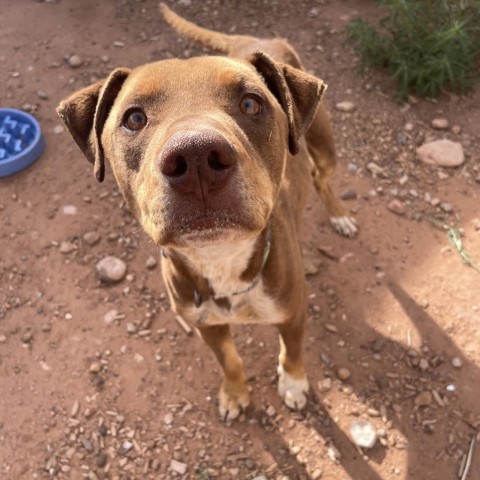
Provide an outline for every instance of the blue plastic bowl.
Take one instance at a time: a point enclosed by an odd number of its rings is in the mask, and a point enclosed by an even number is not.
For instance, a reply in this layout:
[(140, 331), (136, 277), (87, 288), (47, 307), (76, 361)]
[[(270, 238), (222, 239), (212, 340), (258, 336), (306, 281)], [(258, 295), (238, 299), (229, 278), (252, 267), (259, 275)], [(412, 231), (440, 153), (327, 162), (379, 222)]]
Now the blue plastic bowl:
[(0, 108), (0, 177), (11, 175), (27, 167), (37, 160), (44, 150), (45, 144), (40, 127), (36, 119), (27, 113), (13, 109)]

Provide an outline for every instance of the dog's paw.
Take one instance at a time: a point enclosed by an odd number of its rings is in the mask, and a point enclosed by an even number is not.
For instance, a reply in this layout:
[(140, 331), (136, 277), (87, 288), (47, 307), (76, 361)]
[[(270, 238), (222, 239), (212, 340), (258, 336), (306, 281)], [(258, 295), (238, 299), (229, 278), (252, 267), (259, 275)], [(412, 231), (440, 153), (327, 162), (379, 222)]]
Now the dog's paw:
[(289, 409), (298, 410), (303, 409), (307, 402), (307, 395), (309, 388), (309, 384), (306, 376), (297, 379), (288, 374), (283, 368), (282, 366), (278, 366), (279, 381), (278, 382), (278, 392)]
[(245, 384), (238, 384), (232, 385), (225, 381), (224, 381), (219, 393), (219, 412), (222, 419), (226, 422), (236, 419), (240, 414), (243, 411), (247, 408), (250, 402), (250, 396), (247, 388)]
[(354, 218), (344, 215), (346, 216), (334, 217), (330, 217), (330, 222), (334, 230), (339, 234), (343, 236), (351, 238), (355, 237), (358, 232), (358, 227)]

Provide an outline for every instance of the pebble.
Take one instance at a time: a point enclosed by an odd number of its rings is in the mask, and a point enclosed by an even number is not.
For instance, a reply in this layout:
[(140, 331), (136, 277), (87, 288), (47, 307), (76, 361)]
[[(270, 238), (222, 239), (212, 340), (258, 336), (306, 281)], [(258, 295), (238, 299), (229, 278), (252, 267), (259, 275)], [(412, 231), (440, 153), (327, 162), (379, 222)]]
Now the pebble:
[(354, 163), (349, 163), (347, 167), (349, 173), (354, 174), (358, 171), (358, 169), (357, 165), (353, 164)]
[(2, 334), (1, 336), (0, 334), (0, 343), (6, 343), (7, 339), (7, 337), (6, 336)]
[(427, 391), (420, 392), (415, 398), (414, 402), (416, 406), (421, 407), (427, 406), (431, 404), (432, 400), (432, 394), (430, 391), (426, 390)]
[(377, 433), (375, 428), (373, 424), (367, 421), (363, 420), (356, 420), (351, 423), (349, 428), (351, 436), (353, 440), (356, 445), (362, 448), (371, 448), (375, 445), (377, 437)]
[(345, 367), (341, 367), (337, 370), (337, 374), (338, 378), (342, 381), (346, 381), (351, 377), (351, 373), (349, 369)]
[(393, 199), (388, 203), (387, 208), (390, 211), (398, 215), (405, 215), (405, 207), (403, 203), (399, 200), (397, 199)]
[(185, 474), (187, 470), (187, 464), (178, 461), (174, 459), (172, 459), (170, 463), (170, 469), (175, 472), (181, 475)]
[(431, 123), (431, 125), (434, 129), (441, 130), (445, 130), (449, 128), (449, 123), (448, 119), (441, 117), (439, 118), (434, 118)]
[(387, 176), (383, 168), (378, 165), (374, 162), (370, 162), (367, 164), (367, 168), (374, 178), (379, 177), (386, 178)]
[(125, 454), (129, 452), (133, 447), (134, 446), (132, 442), (128, 441), (126, 441), (122, 443), (121, 449), (120, 449), (122, 454)]
[(328, 377), (318, 381), (317, 387), (318, 385), (318, 389), (321, 393), (325, 393), (331, 390), (332, 385), (332, 381), (330, 377)]
[(96, 457), (96, 466), (99, 468), (104, 468), (107, 463), (108, 459), (107, 455), (103, 452), (99, 452), (97, 456)]
[(269, 405), (267, 409), (266, 410), (267, 415), (270, 417), (274, 417), (276, 414), (276, 409), (272, 406), (274, 405)]
[(59, 248), (60, 253), (64, 254), (68, 254), (76, 250), (76, 245), (73, 243), (66, 241), (62, 241)]
[(252, 479), (254, 480), (267, 480), (267, 478), (263, 475), (259, 475), (261, 476), (257, 476)]
[(90, 373), (95, 373), (93, 374), (99, 373), (101, 369), (101, 365), (97, 362), (95, 362), (91, 364), (89, 368)]
[(337, 327), (334, 325), (329, 323), (325, 323), (324, 326), (324, 327), (328, 332), (333, 333), (337, 333), (338, 331)]
[(63, 214), (72, 216), (77, 215), (78, 211), (77, 207), (76, 207), (72, 205), (65, 205), (63, 208)]
[(343, 101), (336, 104), (336, 108), (337, 110), (345, 113), (349, 113), (353, 112), (356, 108), (356, 106), (353, 102), (349, 101)]
[(351, 190), (346, 190), (340, 194), (340, 198), (345, 201), (355, 200), (357, 198), (357, 194), (355, 191)]
[(312, 472), (311, 477), (312, 480), (318, 480), (322, 477), (323, 471), (319, 469), (317, 469)]
[(92, 231), (88, 232), (83, 235), (83, 239), (87, 245), (92, 246), (96, 245), (100, 240), (100, 238), (101, 238), (99, 233), (95, 231)]
[(440, 205), (440, 207), (444, 212), (449, 213), (453, 211), (453, 207), (450, 203), (446, 202), (441, 202)]
[(476, 218), (472, 220), (473, 226), (476, 231), (480, 231), (480, 218)]
[(164, 423), (167, 425), (171, 425), (173, 423), (174, 419), (173, 414), (169, 412), (168, 413), (164, 415)]
[(83, 59), (78, 55), (74, 54), (69, 57), (68, 62), (69, 66), (73, 68), (78, 68), (83, 65)]
[(53, 132), (55, 135), (59, 135), (62, 134), (65, 130), (63, 126), (61, 125), (57, 125), (53, 128)]
[(110, 309), (104, 316), (104, 322), (108, 325), (112, 324), (117, 318), (119, 314), (118, 310), (114, 309)]
[(413, 131), (414, 127), (413, 123), (409, 122), (407, 122), (404, 127), (405, 131), (409, 132)]
[(127, 271), (127, 267), (125, 263), (120, 259), (116, 257), (112, 256), (107, 256), (98, 262), (96, 266), (97, 275), (100, 280), (104, 282), (111, 283), (115, 283), (120, 281), (124, 279), (126, 275)]
[(47, 93), (41, 90), (39, 90), (38, 92), (37, 90), (37, 95), (40, 99), (44, 100), (48, 100), (49, 97)]
[(458, 357), (454, 357), (453, 359), (452, 357), (451, 363), (453, 367), (458, 369), (462, 367), (462, 360)]
[(157, 261), (155, 257), (151, 256), (150, 255), (146, 261), (145, 265), (147, 269), (154, 269), (157, 265)]
[(463, 149), (461, 144), (457, 142), (453, 142), (447, 139), (443, 139), (425, 143), (416, 149), (416, 154), (418, 159), (426, 164), (445, 167), (454, 167), (462, 165), (465, 160)]

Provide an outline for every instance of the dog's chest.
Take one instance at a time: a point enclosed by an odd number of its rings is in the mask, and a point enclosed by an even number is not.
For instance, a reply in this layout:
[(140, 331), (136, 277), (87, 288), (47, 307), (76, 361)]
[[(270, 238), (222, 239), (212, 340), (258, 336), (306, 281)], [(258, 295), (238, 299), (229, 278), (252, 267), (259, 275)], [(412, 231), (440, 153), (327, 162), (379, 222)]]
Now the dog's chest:
[(254, 241), (250, 241), (232, 248), (218, 247), (211, 251), (205, 250), (198, 256), (190, 261), (191, 266), (206, 279), (215, 294), (206, 298), (200, 298), (198, 304), (188, 309), (187, 320), (197, 325), (212, 325), (230, 323), (235, 324), (258, 323), (276, 324), (285, 322), (285, 316), (277, 301), (267, 293), (261, 278), (256, 278), (250, 281), (243, 281), (240, 276), (246, 269), (254, 248)]

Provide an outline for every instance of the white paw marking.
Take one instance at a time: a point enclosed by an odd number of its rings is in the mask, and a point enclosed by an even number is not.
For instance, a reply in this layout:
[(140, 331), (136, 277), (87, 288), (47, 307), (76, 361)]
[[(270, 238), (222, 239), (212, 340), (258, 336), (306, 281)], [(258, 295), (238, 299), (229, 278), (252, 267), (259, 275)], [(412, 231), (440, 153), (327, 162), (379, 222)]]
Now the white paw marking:
[(233, 394), (226, 391), (222, 385), (219, 394), (219, 412), (222, 419), (226, 422), (232, 421), (238, 417), (242, 411), (243, 411), (249, 406), (250, 400), (248, 391), (245, 386), (245, 391), (237, 394)]
[(334, 230), (338, 233), (344, 236), (351, 238), (355, 236), (358, 232), (358, 228), (355, 220), (353, 217), (345, 216), (339, 217), (331, 217), (330, 222)]
[(303, 409), (307, 402), (307, 395), (309, 388), (309, 384), (307, 379), (305, 376), (299, 379), (294, 378), (284, 371), (283, 367), (279, 365), (277, 370), (279, 375), (278, 388), (278, 392), (284, 402), (290, 409), (297, 410)]

